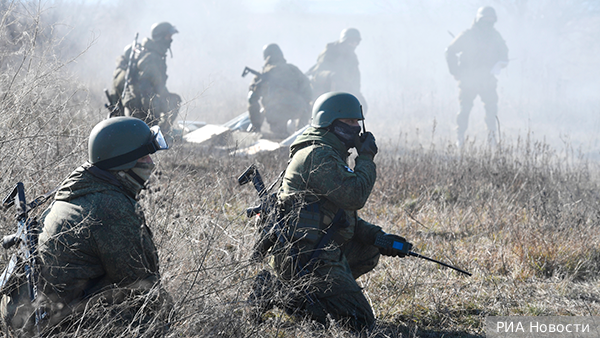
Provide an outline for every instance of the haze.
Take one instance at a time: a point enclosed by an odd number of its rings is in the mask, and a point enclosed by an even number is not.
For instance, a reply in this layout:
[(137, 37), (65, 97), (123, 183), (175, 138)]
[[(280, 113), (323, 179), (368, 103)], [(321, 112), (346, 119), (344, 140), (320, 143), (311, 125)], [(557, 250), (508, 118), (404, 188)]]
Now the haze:
[[(187, 103), (180, 115), (183, 119), (222, 123), (245, 111), (249, 77), (241, 78), (244, 65), (260, 70), (262, 66), (262, 46), (274, 42), (280, 45), (287, 61), (305, 71), (312, 66), (327, 43), (338, 39), (341, 30), (352, 26), (360, 30), (363, 41), (356, 50), (360, 63), (363, 93), (369, 105), (366, 124), (381, 142), (407, 142), (413, 145), (445, 144), (454, 141), (455, 116), (458, 110), (458, 89), (446, 66), (444, 51), (454, 35), (470, 27), (479, 6), (492, 5), (499, 15), (496, 28), (504, 38), (509, 48), (510, 65), (498, 76), (500, 130), (504, 141), (515, 141), (518, 137), (544, 141), (560, 150), (579, 149), (593, 158), (600, 155), (600, 57), (600, 5), (591, 1), (514, 0), (510, 1), (428, 0), (380, 1), (327, 0), (315, 1), (273, 0), (165, 1), (113, 1), (90, 2), (52, 1), (41, 5), (60, 23), (57, 27), (66, 36), (64, 56), (77, 54), (89, 45), (89, 50), (71, 66), (72, 71), (89, 87), (92, 94), (101, 98), (103, 88), (109, 86), (116, 59), (138, 31), (141, 39), (150, 35), (150, 27), (154, 22), (168, 21), (179, 29), (172, 46), (173, 58), (168, 57), (168, 89), (181, 95)], [(476, 99), (467, 134), (482, 143), (486, 136), (482, 103)]]

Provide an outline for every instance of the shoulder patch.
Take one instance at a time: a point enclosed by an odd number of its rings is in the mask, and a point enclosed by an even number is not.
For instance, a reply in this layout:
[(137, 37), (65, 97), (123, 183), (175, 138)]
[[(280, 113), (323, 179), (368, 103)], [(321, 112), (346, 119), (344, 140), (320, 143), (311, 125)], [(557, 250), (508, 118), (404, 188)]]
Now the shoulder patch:
[(347, 166), (345, 166), (346, 170), (351, 173), (354, 173), (354, 171), (350, 168)]

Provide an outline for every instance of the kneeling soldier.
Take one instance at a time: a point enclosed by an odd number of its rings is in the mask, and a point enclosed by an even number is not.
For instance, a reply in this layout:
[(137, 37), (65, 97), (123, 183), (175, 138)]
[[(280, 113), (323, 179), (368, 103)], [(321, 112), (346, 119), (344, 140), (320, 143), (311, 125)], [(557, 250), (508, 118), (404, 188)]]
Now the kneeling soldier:
[[(374, 244), (391, 239), (411, 247), (402, 237), (385, 233), (380, 227), (367, 222), (358, 217), (357, 211), (364, 206), (371, 192), (376, 179), (376, 167), (373, 159), (378, 151), (373, 134), (368, 131), (359, 136), (361, 129), (359, 121), (363, 119), (360, 102), (351, 93), (329, 92), (319, 97), (313, 107), (311, 127), (295, 140), (290, 149), (291, 161), (285, 172), (282, 185), (278, 193), (279, 216), (277, 226), (277, 239), (271, 249), (273, 256), (272, 265), (276, 272), (278, 281), (272, 285), (278, 285), (285, 290), (293, 290), (291, 300), (285, 304), (286, 311), (326, 324), (328, 315), (340, 323), (355, 331), (369, 330), (373, 327), (375, 319), (372, 309), (356, 281), (358, 277), (370, 271), (377, 265), (380, 255), (404, 256), (409, 250), (382, 249)], [(354, 168), (349, 167), (347, 161), (349, 148), (356, 148), (358, 152)], [(265, 289), (259, 283), (255, 283), (255, 293)], [(257, 278), (257, 282), (268, 280), (262, 272)]]

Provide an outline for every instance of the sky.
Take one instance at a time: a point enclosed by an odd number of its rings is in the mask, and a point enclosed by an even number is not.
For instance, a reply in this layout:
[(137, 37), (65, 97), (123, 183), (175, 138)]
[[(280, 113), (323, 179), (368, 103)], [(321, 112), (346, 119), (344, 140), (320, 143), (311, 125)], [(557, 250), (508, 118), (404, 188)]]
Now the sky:
[[(278, 42), (287, 61), (306, 71), (312, 66), (327, 43), (337, 40), (342, 29), (353, 26), (361, 31), (362, 41), (356, 50), (360, 63), (362, 91), (368, 103), (367, 126), (383, 141), (405, 140), (412, 145), (444, 144), (454, 139), (455, 118), (458, 111), (458, 91), (456, 83), (448, 71), (443, 52), (455, 35), (470, 27), (478, 7), (492, 5), (499, 15), (496, 27), (508, 45), (510, 64), (498, 77), (500, 129), (507, 141), (529, 138), (546, 142), (559, 149), (576, 148), (591, 156), (600, 156), (600, 44), (600, 11), (593, 1), (575, 0), (401, 0), (238, 0), (176, 0), (167, 2), (155, 0), (63, 1), (55, 0), (48, 3), (68, 38), (65, 53), (75, 53), (85, 47), (90, 49), (70, 68), (95, 92), (101, 93), (102, 88), (109, 86), (116, 59), (138, 31), (141, 37), (149, 36), (152, 23), (168, 20), (181, 32), (175, 35), (172, 47), (173, 57), (167, 57), (169, 90), (180, 94), (187, 103), (182, 114), (188, 119), (222, 123), (245, 111), (250, 77), (242, 78), (241, 73), (245, 65), (259, 70), (262, 66), (262, 46)], [(486, 135), (482, 102), (477, 98), (471, 114), (467, 136), (482, 143)]]

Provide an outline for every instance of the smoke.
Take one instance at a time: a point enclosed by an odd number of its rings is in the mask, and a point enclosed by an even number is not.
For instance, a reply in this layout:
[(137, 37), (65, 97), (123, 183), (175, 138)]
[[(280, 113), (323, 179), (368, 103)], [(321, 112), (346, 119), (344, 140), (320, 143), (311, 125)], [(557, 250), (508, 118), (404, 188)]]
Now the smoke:
[[(269, 43), (278, 43), (288, 61), (306, 72), (312, 65), (327, 43), (337, 40), (342, 29), (352, 26), (360, 30), (363, 39), (357, 50), (362, 77), (362, 91), (369, 105), (366, 125), (382, 140), (409, 139), (411, 143), (425, 145), (453, 140), (458, 101), (458, 89), (446, 66), (443, 52), (455, 35), (470, 27), (479, 6), (492, 5), (498, 13), (496, 28), (508, 44), (510, 64), (498, 77), (500, 129), (506, 142), (527, 136), (544, 141), (558, 148), (579, 148), (593, 156), (598, 155), (600, 123), (600, 39), (600, 7), (593, 2), (581, 0), (567, 1), (540, 0), (486, 1), (469, 0), (445, 1), (440, 0), (368, 1), (340, 0), (272, 0), (166, 1), (114, 0), (91, 3), (56, 0), (48, 4), (48, 16), (60, 24), (56, 28), (66, 34), (65, 55), (78, 53), (89, 45), (89, 50), (70, 67), (95, 95), (101, 95), (103, 87), (110, 87), (114, 61), (138, 31), (141, 38), (148, 36), (153, 22), (167, 21), (175, 25), (180, 33), (175, 35), (172, 47), (173, 58), (168, 57), (168, 89), (181, 95), (187, 103), (182, 112), (184, 118), (222, 124), (245, 110), (249, 78), (240, 78), (245, 65), (259, 70), (262, 65), (262, 47)], [(477, 98), (471, 114), (467, 136), (483, 142), (486, 136), (482, 102)]]

